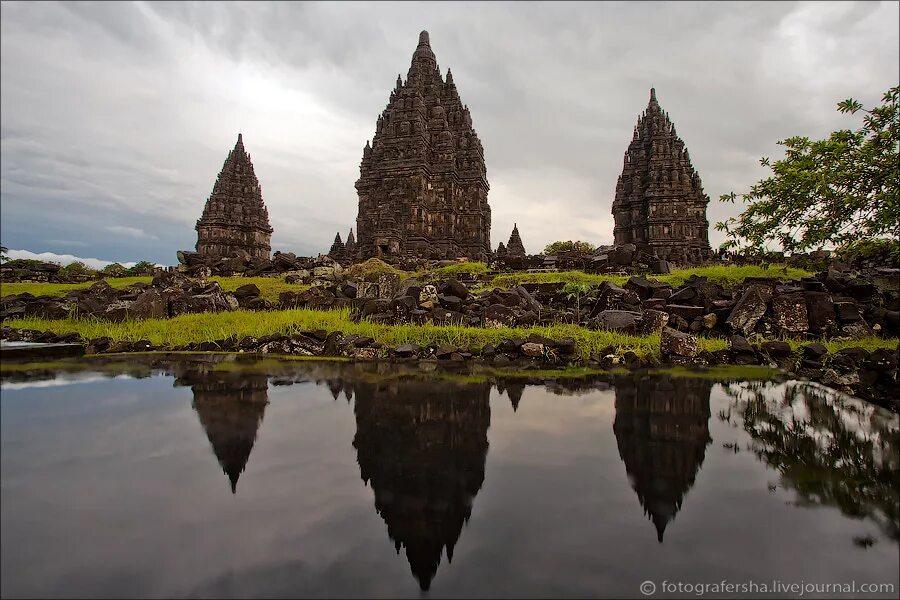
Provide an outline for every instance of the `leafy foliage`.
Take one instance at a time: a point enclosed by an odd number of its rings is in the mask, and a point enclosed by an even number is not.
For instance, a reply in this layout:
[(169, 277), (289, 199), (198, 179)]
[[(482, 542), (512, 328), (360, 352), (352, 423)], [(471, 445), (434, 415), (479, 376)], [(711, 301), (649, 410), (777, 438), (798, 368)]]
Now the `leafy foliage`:
[(9, 260), (10, 260), (8, 254), (8, 248), (4, 246), (0, 246), (0, 264), (1, 264)]
[(156, 264), (146, 261), (140, 261), (132, 267), (127, 270), (127, 274), (131, 276), (149, 275), (153, 275), (156, 268)]
[(554, 255), (563, 252), (577, 251), (583, 253), (591, 253), (597, 248), (588, 242), (567, 240), (569, 241), (556, 241), (546, 246), (544, 250), (544, 255)]
[(882, 239), (864, 239), (855, 241), (836, 249), (835, 253), (841, 260), (852, 264), (862, 260), (875, 260), (882, 259), (893, 266), (900, 266), (900, 240), (894, 239)]
[(96, 271), (88, 267), (83, 262), (75, 261), (62, 267), (58, 273), (62, 276), (68, 277), (77, 276), (92, 276), (96, 275)]
[[(784, 158), (774, 162), (762, 157), (760, 164), (772, 169), (773, 175), (753, 185), (749, 193), (741, 195), (743, 202), (749, 204), (741, 215), (716, 224), (716, 229), (725, 232), (728, 238), (725, 244), (728, 248), (761, 248), (768, 242), (778, 242), (785, 251), (799, 251), (846, 244), (855, 240), (885, 236), (900, 238), (900, 114), (898, 110), (900, 87), (893, 87), (884, 94), (881, 106), (866, 110), (857, 100), (849, 99), (837, 104), (840, 113), (865, 113), (864, 124), (859, 130), (836, 130), (827, 139), (812, 141), (807, 137), (796, 136), (777, 142), (786, 148)], [(737, 196), (734, 192), (721, 196), (720, 201), (734, 202)]]
[(128, 271), (124, 266), (118, 263), (113, 263), (102, 268), (99, 272), (99, 274), (105, 277), (123, 277), (127, 275)]

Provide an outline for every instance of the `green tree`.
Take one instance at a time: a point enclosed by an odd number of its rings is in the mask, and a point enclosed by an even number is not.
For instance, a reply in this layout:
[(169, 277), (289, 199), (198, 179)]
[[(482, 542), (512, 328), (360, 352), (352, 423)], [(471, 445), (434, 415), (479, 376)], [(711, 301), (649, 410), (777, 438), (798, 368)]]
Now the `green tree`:
[[(727, 234), (726, 246), (730, 249), (762, 249), (767, 242), (778, 242), (785, 251), (800, 251), (847, 244), (856, 240), (887, 236), (900, 238), (900, 120), (898, 110), (900, 87), (893, 87), (884, 94), (881, 105), (868, 110), (852, 98), (837, 104), (839, 113), (865, 113), (863, 127), (855, 131), (847, 129), (833, 132), (828, 139), (813, 141), (806, 137), (792, 137), (777, 143), (785, 147), (785, 158), (772, 162), (764, 156), (759, 163), (772, 169), (773, 175), (753, 185), (749, 193), (740, 195), (747, 206), (742, 214), (716, 224), (716, 229)], [(734, 192), (721, 196), (720, 200), (733, 203), (738, 196)]]
[(556, 241), (546, 246), (544, 250), (544, 255), (554, 255), (563, 252), (575, 251), (583, 253), (588, 253), (593, 252), (596, 248), (595, 246), (587, 242), (579, 241)]
[(74, 276), (90, 275), (92, 276), (96, 274), (96, 271), (87, 267), (83, 262), (75, 261), (59, 269), (59, 274), (67, 277)]
[(107, 277), (123, 277), (127, 275), (127, 269), (122, 265), (116, 262), (108, 265), (102, 268), (99, 272), (102, 276)]
[(155, 264), (147, 261), (140, 261), (132, 267), (127, 270), (127, 274), (133, 276), (148, 275), (152, 275), (155, 269)]

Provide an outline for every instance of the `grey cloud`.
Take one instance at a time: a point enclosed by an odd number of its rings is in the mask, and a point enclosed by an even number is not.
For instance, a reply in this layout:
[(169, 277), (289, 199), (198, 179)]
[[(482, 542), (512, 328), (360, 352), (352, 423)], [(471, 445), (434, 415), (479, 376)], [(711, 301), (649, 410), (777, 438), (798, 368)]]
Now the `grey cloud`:
[[(327, 251), (336, 230), (343, 236), (356, 220), (355, 182), (361, 153), (398, 73), (406, 75), (419, 30), (427, 28), (443, 74), (450, 68), (485, 147), (493, 213), (492, 244), (506, 240), (515, 221), (530, 252), (561, 236), (608, 243), (612, 236), (611, 202), (624, 153), (652, 85), (686, 143), (710, 197), (710, 222), (738, 213), (739, 207), (716, 202), (719, 194), (744, 190), (767, 173), (758, 164), (759, 157), (780, 155), (776, 141), (792, 135), (820, 136), (857, 123), (835, 112), (835, 103), (849, 95), (871, 105), (896, 81), (900, 65), (897, 3), (432, 3), (2, 3), (0, 116), (2, 239), (7, 240), (72, 240), (58, 211), (64, 205), (74, 226), (97, 232), (116, 226), (132, 227), (159, 237), (126, 247), (161, 262), (172, 262), (175, 250), (194, 246), (193, 226), (239, 129), (253, 158), (274, 227), (273, 248), (308, 254)], [(84, 235), (94, 254), (122, 258), (111, 236)]]

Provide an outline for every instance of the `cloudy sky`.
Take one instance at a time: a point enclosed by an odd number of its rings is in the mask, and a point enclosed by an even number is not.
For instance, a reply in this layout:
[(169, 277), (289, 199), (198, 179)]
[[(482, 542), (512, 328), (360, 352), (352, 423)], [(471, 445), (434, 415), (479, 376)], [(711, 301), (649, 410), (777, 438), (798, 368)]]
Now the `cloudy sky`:
[[(583, 239), (597, 244), (612, 242), (611, 204), (624, 153), (652, 85), (686, 144), (711, 200), (708, 217), (712, 223), (740, 211), (717, 200), (720, 194), (744, 190), (767, 174), (758, 158), (779, 156), (777, 140), (793, 135), (823, 136), (836, 128), (857, 127), (859, 118), (837, 114), (835, 103), (850, 96), (872, 106), (898, 79), (900, 64), (898, 3), (481, 3), (69, 3), (2, 2), (0, 24), (0, 243), (10, 248), (122, 261), (150, 260), (173, 265), (177, 249), (193, 249), (197, 237), (193, 227), (239, 130), (251, 155), (274, 230), (272, 249), (309, 255), (327, 251), (336, 231), (356, 225), (358, 162), (399, 73), (406, 74), (421, 29), (427, 29), (442, 73), (449, 67), (485, 148), (493, 216), (492, 246), (507, 239), (515, 221), (530, 253), (557, 239)], [(710, 231), (714, 247), (722, 241), (721, 233)]]

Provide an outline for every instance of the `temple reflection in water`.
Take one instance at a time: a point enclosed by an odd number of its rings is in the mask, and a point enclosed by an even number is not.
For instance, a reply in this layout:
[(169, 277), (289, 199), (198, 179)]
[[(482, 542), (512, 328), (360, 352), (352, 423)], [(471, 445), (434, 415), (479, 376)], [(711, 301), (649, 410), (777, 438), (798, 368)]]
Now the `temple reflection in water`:
[(194, 396), (192, 405), (207, 436), (217, 459), (230, 482), (232, 493), (236, 493), (237, 482), (244, 470), (255, 443), (268, 401), (268, 380), (267, 375), (241, 372), (232, 373), (228, 372), (206, 371), (195, 368), (176, 372), (175, 386), (190, 386)]
[(353, 385), (357, 431), (352, 445), (356, 448), (361, 477), (373, 489), (376, 509), (387, 525), (389, 536), (398, 552), (404, 547), (410, 567), (422, 590), (428, 590), (445, 548), (448, 561), (452, 560), (454, 546), (471, 514), (474, 499), (483, 484), (490, 418), (490, 383), (456, 383), (417, 379), (400, 379), (381, 383), (358, 383)]
[(699, 379), (652, 377), (634, 377), (617, 380), (615, 386), (615, 419), (613, 427), (620, 455), (632, 486), (645, 512), (656, 528), (658, 541), (662, 543), (665, 529), (681, 508), (685, 495), (692, 486), (704, 460), (706, 448), (711, 441), (709, 430), (711, 381)]

